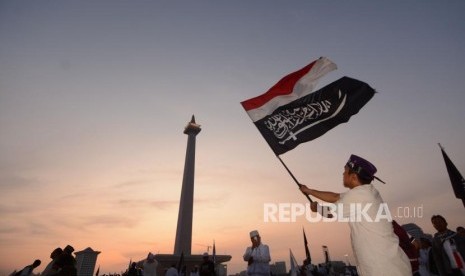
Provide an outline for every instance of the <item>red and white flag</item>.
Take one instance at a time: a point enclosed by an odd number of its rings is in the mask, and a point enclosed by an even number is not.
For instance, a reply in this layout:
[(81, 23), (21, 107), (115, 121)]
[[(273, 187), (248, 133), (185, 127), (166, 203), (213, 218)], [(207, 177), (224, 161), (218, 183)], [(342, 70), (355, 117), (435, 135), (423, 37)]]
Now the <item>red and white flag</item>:
[(255, 122), (271, 114), (279, 107), (311, 93), (316, 86), (319, 79), (320, 78), (329, 72), (337, 69), (337, 65), (327, 58), (325, 57), (320, 57), (319, 59), (314, 61), (301, 69), (285, 76), (266, 92), (259, 96), (240, 102), (253, 122)]

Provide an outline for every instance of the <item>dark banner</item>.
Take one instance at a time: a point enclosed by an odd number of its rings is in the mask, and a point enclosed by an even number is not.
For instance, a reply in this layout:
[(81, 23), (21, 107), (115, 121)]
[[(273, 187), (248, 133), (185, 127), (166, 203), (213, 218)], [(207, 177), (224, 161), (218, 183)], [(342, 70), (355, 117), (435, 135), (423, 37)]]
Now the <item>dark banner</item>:
[(301, 143), (309, 141), (319, 137), (334, 127), (349, 120), (351, 116), (357, 113), (373, 96), (375, 92), (369, 85), (361, 81), (347, 77), (343, 77), (319, 90), (298, 99), (292, 102), (278, 108), (271, 114), (254, 123), (277, 156), (291, 150)]
[(465, 207), (465, 179), (464, 179), (459, 171), (454, 164), (450, 159), (442, 147), (441, 150), (446, 166), (447, 170), (452, 186), (456, 198), (462, 199), (464, 205)]

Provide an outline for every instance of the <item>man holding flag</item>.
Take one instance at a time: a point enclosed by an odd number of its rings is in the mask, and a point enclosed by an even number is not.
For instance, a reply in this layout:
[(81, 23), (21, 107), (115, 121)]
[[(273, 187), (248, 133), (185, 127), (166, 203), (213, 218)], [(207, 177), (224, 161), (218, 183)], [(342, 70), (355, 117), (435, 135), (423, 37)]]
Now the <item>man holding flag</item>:
[[(349, 120), (351, 116), (357, 113), (373, 96), (375, 92), (368, 84), (348, 77), (341, 78), (317, 91), (313, 92), (320, 78), (329, 72), (337, 68), (336, 64), (327, 58), (321, 57), (306, 66), (284, 77), (262, 95), (241, 102), (241, 104), (279, 160), (299, 187), (300, 184), (279, 156), (284, 153), (295, 148), (300, 144), (318, 138), (334, 127)], [(308, 201), (312, 201), (307, 195)]]
[[(312, 208), (316, 210), (316, 204), (309, 198), (309, 194), (325, 201), (342, 205), (344, 212), (348, 212), (353, 204), (361, 203), (372, 205), (367, 214), (373, 217), (384, 203), (378, 192), (370, 183), (375, 177), (376, 169), (374, 165), (362, 158), (352, 155), (344, 167), (343, 180), (344, 186), (351, 190), (342, 194), (314, 190), (300, 184), (279, 156), (296, 147), (301, 143), (308, 142), (321, 136), (339, 124), (348, 122), (352, 115), (357, 114), (360, 110), (375, 94), (375, 90), (366, 83), (349, 77), (343, 77), (317, 91), (313, 91), (319, 79), (327, 73), (336, 69), (336, 65), (326, 57), (322, 57), (303, 68), (284, 77), (262, 95), (241, 102), (243, 107), (272, 150), (294, 180), (301, 191), (312, 204)], [(357, 221), (350, 221), (352, 245), (355, 256), (358, 262), (360, 275), (412, 275), (409, 259), (399, 246), (399, 242), (393, 231), (391, 221), (384, 219), (373, 222)]]
[[(306, 194), (311, 195), (324, 201), (336, 204), (336, 208), (340, 208), (343, 210), (337, 210), (339, 214), (343, 214), (344, 218), (348, 218), (351, 234), (351, 239), (352, 247), (358, 265), (357, 270), (361, 276), (370, 275), (384, 275), (397, 276), (412, 275), (412, 271), (409, 259), (399, 246), (399, 241), (393, 230), (392, 222), (387, 218), (379, 219), (380, 209), (384, 203), (378, 191), (371, 183), (375, 179), (382, 181), (374, 175), (377, 171), (376, 167), (368, 161), (356, 155), (351, 155), (348, 161), (344, 167), (343, 178), (343, 186), (351, 190), (341, 194), (332, 192), (311, 189), (304, 185), (300, 185), (300, 190)], [(312, 204), (312, 209), (314, 212), (317, 204)]]

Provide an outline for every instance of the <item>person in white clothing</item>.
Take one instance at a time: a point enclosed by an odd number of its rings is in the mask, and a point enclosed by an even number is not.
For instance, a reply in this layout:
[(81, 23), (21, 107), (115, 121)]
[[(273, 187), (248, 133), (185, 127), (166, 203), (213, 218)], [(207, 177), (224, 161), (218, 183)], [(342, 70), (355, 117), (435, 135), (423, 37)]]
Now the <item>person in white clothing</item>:
[(437, 276), (436, 272), (437, 272), (434, 264), (434, 260), (432, 258), (432, 254), (431, 249), (433, 236), (429, 234), (423, 234), (420, 238), (419, 261), (419, 272), (420, 276)]
[(155, 259), (155, 256), (150, 252), (147, 257), (147, 258), (143, 263), (143, 276), (157, 276), (156, 270), (157, 270), (158, 263)]
[[(359, 275), (364, 276), (379, 275), (402, 276), (412, 275), (412, 269), (408, 258), (399, 245), (399, 240), (394, 232), (390, 215), (389, 210), (377, 190), (371, 183), (375, 179), (382, 181), (373, 175), (377, 172), (376, 167), (368, 161), (356, 155), (351, 155), (348, 161), (344, 167), (343, 178), (343, 185), (351, 190), (344, 193), (336, 193), (311, 189), (304, 185), (300, 185), (300, 189), (303, 193), (314, 196), (326, 202), (335, 203), (337, 214), (342, 214), (344, 221), (348, 221), (351, 232), (351, 242), (354, 255), (358, 265), (357, 268)], [(317, 210), (316, 202), (311, 205), (313, 211)]]
[(165, 276), (179, 276), (178, 271), (176, 268), (176, 265), (175, 264), (171, 264), (173, 265), (166, 271)]
[(248, 261), (247, 275), (252, 276), (270, 276), (270, 267), (269, 263), (271, 260), (270, 253), (268, 245), (261, 243), (261, 238), (257, 230), (250, 231), (250, 238), (253, 245), (247, 248), (243, 257), (244, 261)]

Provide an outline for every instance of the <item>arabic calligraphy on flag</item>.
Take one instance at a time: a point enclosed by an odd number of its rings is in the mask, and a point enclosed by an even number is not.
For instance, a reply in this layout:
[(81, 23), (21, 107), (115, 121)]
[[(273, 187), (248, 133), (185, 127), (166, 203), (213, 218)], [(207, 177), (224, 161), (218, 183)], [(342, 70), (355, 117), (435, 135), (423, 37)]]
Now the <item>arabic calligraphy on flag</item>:
[(375, 92), (369, 85), (361, 81), (347, 77), (343, 77), (338, 80), (317, 91), (310, 93), (291, 102), (280, 105), (269, 114), (254, 121), (254, 123), (277, 156), (293, 149), (300, 144), (317, 138), (336, 126), (349, 120), (352, 115), (357, 114), (360, 109), (372, 98)]

